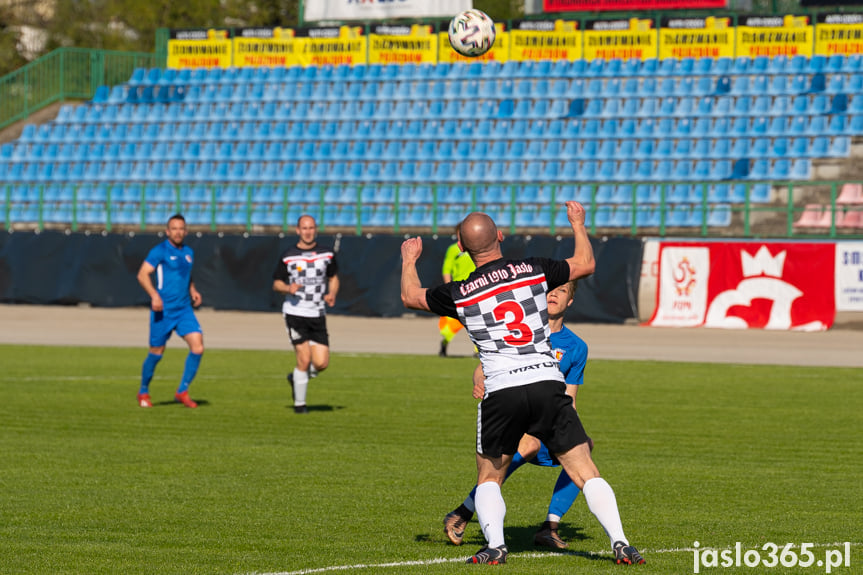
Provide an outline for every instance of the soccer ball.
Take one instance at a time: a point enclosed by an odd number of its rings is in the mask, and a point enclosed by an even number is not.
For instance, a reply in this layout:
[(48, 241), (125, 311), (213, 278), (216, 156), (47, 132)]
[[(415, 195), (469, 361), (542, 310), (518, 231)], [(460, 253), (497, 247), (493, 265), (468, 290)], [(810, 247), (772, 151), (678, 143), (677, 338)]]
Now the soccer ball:
[(494, 22), (488, 15), (478, 9), (468, 9), (456, 15), (449, 24), (448, 35), (451, 46), (458, 53), (467, 57), (477, 57), (486, 53), (494, 43), (496, 35)]

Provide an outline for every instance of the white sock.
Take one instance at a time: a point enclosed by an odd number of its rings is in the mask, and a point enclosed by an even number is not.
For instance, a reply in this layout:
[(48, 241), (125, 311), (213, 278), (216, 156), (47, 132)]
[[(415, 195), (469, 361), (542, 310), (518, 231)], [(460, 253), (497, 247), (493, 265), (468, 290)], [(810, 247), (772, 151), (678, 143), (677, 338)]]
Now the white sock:
[(551, 522), (559, 523), (561, 518), (560, 516), (552, 514), (548, 514), (547, 517), (546, 521)]
[(504, 544), (504, 534), (503, 529), (506, 506), (499, 485), (494, 482), (486, 482), (478, 485), (475, 497), (477, 517), (489, 547), (498, 547)]
[(311, 379), (317, 377), (317, 376), (319, 372), (318, 371), (312, 363), (309, 368), (309, 378)]
[(294, 403), (295, 406), (302, 406), (306, 405), (306, 396), (309, 379), (308, 372), (299, 370), (296, 367), (293, 372), (293, 381)]
[(601, 524), (609, 538), (611, 545), (618, 541), (622, 541), (628, 545), (628, 541), (624, 534), (614, 493), (610, 485), (602, 477), (595, 477), (585, 482), (582, 490), (589, 508)]

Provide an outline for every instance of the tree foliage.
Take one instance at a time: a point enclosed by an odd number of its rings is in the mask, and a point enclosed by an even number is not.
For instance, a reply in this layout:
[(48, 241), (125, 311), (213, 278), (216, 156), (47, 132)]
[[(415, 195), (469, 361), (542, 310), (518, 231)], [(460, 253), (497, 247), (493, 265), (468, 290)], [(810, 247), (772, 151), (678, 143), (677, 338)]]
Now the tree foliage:
[(137, 0), (72, 0), (57, 3), (54, 17), (46, 24), (49, 34), (49, 40), (46, 51), (62, 46), (74, 46), (103, 49), (151, 52), (155, 49), (156, 30), (160, 28), (194, 28), (258, 26), (295, 26), (298, 21), (299, 0), (260, 0), (251, 2), (243, 0), (151, 0), (144, 2)]
[(524, 15), (524, 4), (523, 0), (474, 0), (473, 6), (487, 13), (493, 20), (501, 21), (515, 19), (521, 19)]
[[(150, 52), (155, 50), (156, 30), (160, 28), (178, 29), (182, 28), (264, 26), (296, 26), (300, 20), (300, 0), (154, 0), (67, 0), (54, 3), (54, 14), (43, 23), (49, 37), (42, 53), (64, 46), (71, 46), (115, 50)], [(523, 0), (474, 0), (474, 6), (485, 11), (497, 21), (523, 17)], [(14, 34), (7, 32), (0, 13), (0, 67), (20, 66), (23, 61), (11, 47), (15, 45)]]

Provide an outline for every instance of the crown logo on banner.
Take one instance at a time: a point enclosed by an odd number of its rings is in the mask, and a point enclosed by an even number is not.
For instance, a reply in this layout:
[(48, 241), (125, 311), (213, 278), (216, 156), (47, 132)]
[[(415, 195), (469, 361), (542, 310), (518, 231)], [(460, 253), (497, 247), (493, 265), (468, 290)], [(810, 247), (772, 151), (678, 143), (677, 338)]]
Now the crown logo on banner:
[(741, 257), (743, 276), (750, 277), (764, 275), (771, 277), (782, 278), (784, 265), (787, 252), (783, 251), (775, 256), (771, 256), (769, 251), (766, 246), (762, 245), (754, 256), (744, 251), (741, 251)]

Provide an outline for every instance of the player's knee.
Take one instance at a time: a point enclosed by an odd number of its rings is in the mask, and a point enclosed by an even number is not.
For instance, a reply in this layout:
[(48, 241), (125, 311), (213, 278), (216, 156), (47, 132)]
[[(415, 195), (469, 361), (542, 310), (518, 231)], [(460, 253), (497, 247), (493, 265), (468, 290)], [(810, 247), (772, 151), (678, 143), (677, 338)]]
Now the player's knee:
[(204, 351), (204, 347), (203, 344), (196, 344), (198, 345), (194, 345), (190, 346), (190, 352), (196, 355), (203, 355)]

